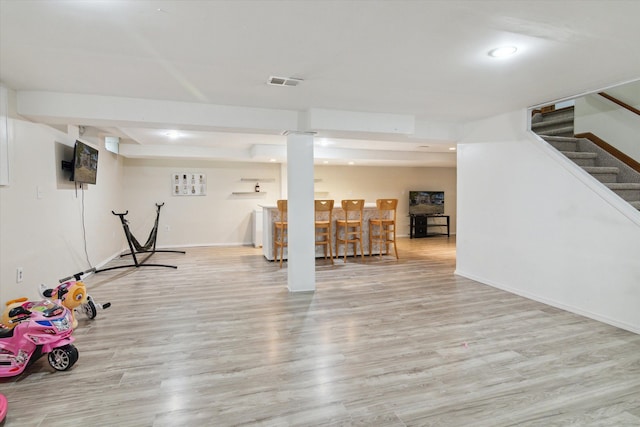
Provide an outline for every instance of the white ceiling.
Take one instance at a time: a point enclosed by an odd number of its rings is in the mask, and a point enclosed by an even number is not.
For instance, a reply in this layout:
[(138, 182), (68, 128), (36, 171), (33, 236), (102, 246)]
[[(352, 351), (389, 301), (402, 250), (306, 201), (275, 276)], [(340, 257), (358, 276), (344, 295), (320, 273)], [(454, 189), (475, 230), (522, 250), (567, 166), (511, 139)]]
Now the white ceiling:
[[(315, 109), (404, 115), (416, 121), (414, 134), (343, 132), (319, 129), (318, 140), (328, 144), (317, 148), (318, 159), (356, 158), (363, 164), (455, 166), (455, 154), (448, 150), (454, 145), (457, 126), (470, 121), (590, 91), (640, 77), (640, 1), (569, 1), (555, 0), (487, 1), (483, 0), (403, 1), (204, 1), (134, 1), (0, 0), (0, 82), (14, 90), (99, 95), (115, 97), (305, 112)], [(49, 119), (50, 123), (95, 126), (98, 133), (121, 136), (123, 142), (141, 145), (138, 152), (154, 157), (152, 147), (209, 147), (228, 160), (253, 147), (283, 147), (287, 139), (276, 132), (243, 129), (189, 126), (185, 123), (110, 122), (107, 126), (98, 119), (81, 123), (60, 117)], [(518, 46), (517, 54), (507, 59), (489, 58), (488, 50), (505, 44)], [(297, 87), (276, 87), (265, 84), (270, 75), (304, 79)], [(168, 139), (166, 132), (178, 127), (184, 138)]]

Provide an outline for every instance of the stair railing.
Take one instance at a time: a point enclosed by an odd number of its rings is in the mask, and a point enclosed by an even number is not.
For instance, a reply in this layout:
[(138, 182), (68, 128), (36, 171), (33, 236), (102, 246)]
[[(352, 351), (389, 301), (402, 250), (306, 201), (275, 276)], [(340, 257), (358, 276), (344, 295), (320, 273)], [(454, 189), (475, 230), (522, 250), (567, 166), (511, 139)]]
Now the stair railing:
[(640, 173), (640, 163), (634, 159), (612, 146), (597, 136), (590, 132), (586, 132), (584, 133), (580, 133), (575, 135), (576, 138), (584, 138), (589, 140), (599, 147), (630, 167), (636, 171)]
[(630, 111), (638, 115), (640, 115), (640, 110), (639, 110), (632, 106), (627, 104), (620, 100), (604, 92), (598, 92), (598, 96), (599, 95), (605, 98)]

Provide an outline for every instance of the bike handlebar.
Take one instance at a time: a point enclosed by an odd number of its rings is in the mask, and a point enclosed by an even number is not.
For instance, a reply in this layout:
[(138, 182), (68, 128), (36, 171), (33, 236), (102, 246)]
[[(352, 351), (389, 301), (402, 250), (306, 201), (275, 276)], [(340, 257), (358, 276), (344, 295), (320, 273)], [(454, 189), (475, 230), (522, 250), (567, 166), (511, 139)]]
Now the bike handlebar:
[(111, 211), (113, 215), (119, 216), (122, 215), (127, 215), (128, 213), (128, 209), (126, 212), (122, 213), (116, 213), (116, 212), (112, 210), (113, 211)]

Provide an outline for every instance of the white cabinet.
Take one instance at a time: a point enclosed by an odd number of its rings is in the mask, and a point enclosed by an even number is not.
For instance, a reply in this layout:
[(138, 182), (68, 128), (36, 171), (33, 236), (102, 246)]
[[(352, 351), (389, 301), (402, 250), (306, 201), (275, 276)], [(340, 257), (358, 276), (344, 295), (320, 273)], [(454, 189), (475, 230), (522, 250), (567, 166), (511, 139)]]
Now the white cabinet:
[(262, 217), (263, 213), (262, 209), (255, 209), (253, 212), (253, 222), (252, 226), (253, 244), (256, 248), (262, 247), (263, 243), (263, 219)]

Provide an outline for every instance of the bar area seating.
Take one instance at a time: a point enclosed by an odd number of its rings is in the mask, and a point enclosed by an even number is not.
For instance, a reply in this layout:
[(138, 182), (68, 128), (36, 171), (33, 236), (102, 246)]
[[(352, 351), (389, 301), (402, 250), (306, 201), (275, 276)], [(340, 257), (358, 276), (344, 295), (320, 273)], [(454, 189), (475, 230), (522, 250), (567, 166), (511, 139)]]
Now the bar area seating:
[(346, 261), (349, 244), (353, 244), (353, 251), (354, 259), (357, 255), (357, 244), (360, 248), (360, 255), (364, 260), (363, 242), (363, 211), (365, 202), (364, 199), (354, 199), (352, 200), (342, 200), (341, 203), (344, 214), (344, 219), (338, 219), (336, 222), (336, 256), (339, 257), (340, 244), (344, 247), (344, 261)]
[(396, 244), (396, 214), (398, 199), (376, 199), (376, 206), (377, 208), (375, 216), (369, 219), (369, 256), (373, 256), (373, 250), (374, 244), (378, 246), (379, 256), (382, 257), (383, 253), (383, 246), (385, 255), (389, 255), (389, 246), (393, 244), (396, 259), (399, 259)]
[[(355, 237), (360, 238), (360, 228), (361, 230), (361, 240), (356, 241), (354, 245), (346, 245), (344, 241), (338, 242), (339, 237), (343, 237), (345, 221), (345, 211), (340, 200), (334, 201), (330, 219), (331, 227), (331, 245), (319, 244), (326, 238), (320, 234), (326, 233), (327, 229), (320, 229), (314, 230), (314, 240), (319, 242), (315, 249), (315, 258), (322, 258), (328, 257), (339, 258), (345, 255), (342, 251), (338, 253), (338, 249), (342, 250), (346, 247), (346, 257), (358, 256), (358, 249), (360, 245), (365, 257), (369, 252), (369, 231), (368, 222), (372, 219), (376, 219), (377, 212), (376, 203), (364, 203), (361, 215), (359, 207), (353, 212), (349, 212), (349, 225), (359, 225), (359, 229), (348, 228), (355, 234), (348, 237), (351, 241)], [(264, 257), (269, 261), (280, 261), (280, 246), (275, 244), (276, 239), (280, 243), (280, 231), (284, 231), (286, 247), (283, 257), (285, 261), (288, 257), (288, 248), (289, 230), (285, 225), (288, 219), (284, 220), (284, 224), (278, 226), (278, 236), (274, 236), (276, 228), (275, 223), (280, 223), (282, 216), (275, 202), (274, 204), (261, 206), (263, 210), (262, 220), (263, 242), (262, 249)], [(316, 211), (314, 220), (326, 223), (329, 219), (329, 212)], [(338, 229), (338, 220), (344, 226)], [(283, 217), (287, 218), (286, 212)], [(374, 251), (378, 248), (376, 244)], [(325, 204), (324, 208), (328, 209)]]
[(282, 267), (284, 252), (284, 248), (287, 247), (287, 235), (288, 225), (287, 220), (288, 200), (277, 200), (277, 206), (279, 217), (274, 222), (273, 240), (275, 259), (278, 259), (278, 251), (279, 253), (279, 262), (280, 268)]
[(327, 255), (328, 253), (332, 264), (334, 263), (333, 256), (333, 242), (332, 244), (333, 234), (332, 215), (334, 204), (334, 200), (315, 200), (315, 246), (323, 246), (324, 258), (327, 259)]

